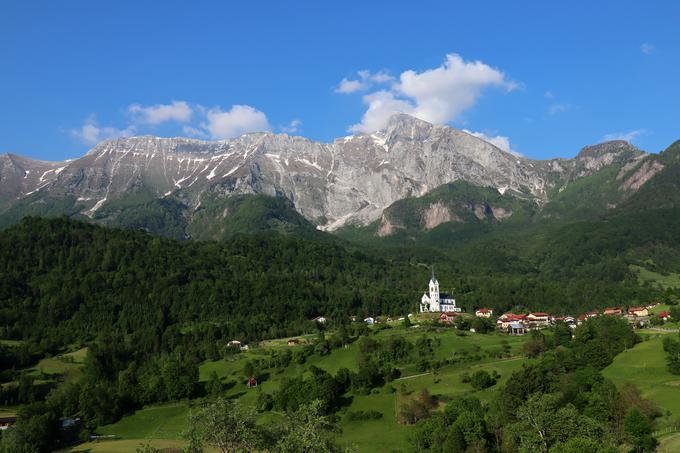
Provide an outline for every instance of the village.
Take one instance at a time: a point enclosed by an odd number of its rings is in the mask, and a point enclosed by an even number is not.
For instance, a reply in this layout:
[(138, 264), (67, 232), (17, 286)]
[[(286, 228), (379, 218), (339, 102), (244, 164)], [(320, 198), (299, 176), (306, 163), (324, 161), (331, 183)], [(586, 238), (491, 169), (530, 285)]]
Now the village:
[[(532, 330), (547, 328), (557, 323), (562, 322), (573, 328), (592, 318), (600, 316), (616, 316), (624, 318), (635, 328), (643, 328), (653, 324), (661, 324), (671, 319), (670, 312), (664, 311), (652, 316), (650, 311), (659, 304), (654, 303), (644, 306), (633, 306), (626, 309), (622, 307), (608, 307), (601, 311), (589, 311), (576, 317), (568, 315), (554, 316), (549, 313), (543, 312), (516, 313), (508, 312), (494, 318), (494, 309), (486, 308), (478, 308), (474, 310), (474, 316), (479, 318), (496, 319), (495, 326), (498, 331), (505, 332), (510, 335), (523, 335)], [(449, 293), (441, 293), (439, 289), (439, 283), (433, 271), (429, 284), (429, 290), (423, 294), (419, 307), (421, 316), (427, 319), (444, 324), (454, 324), (457, 318), (472, 316), (457, 306), (454, 298)], [(370, 325), (396, 321), (402, 321), (404, 317), (393, 319), (389, 317), (375, 317), (369, 316), (363, 320)], [(325, 318), (319, 317), (313, 321), (325, 322)], [(409, 312), (408, 317), (415, 316)], [(352, 317), (353, 321), (357, 321), (356, 317)]]

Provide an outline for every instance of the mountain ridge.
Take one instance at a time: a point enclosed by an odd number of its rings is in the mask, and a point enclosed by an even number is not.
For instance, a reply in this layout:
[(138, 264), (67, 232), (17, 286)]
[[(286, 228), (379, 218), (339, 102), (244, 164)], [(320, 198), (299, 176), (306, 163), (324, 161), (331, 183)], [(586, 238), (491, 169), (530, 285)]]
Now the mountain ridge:
[(404, 114), (395, 114), (382, 131), (339, 138), (330, 143), (317, 142), (301, 136), (263, 132), (245, 134), (237, 138), (213, 141), (179, 137), (171, 138), (144, 136), (108, 140), (98, 144), (80, 158), (61, 162), (47, 162), (7, 155), (0, 156), (0, 217), (20, 218), (22, 212), (38, 213), (58, 200), (68, 205), (67, 212), (94, 219), (102, 208), (123, 198), (170, 199), (180, 204), (189, 218), (209, 199), (251, 194), (286, 197), (303, 217), (321, 229), (332, 231), (347, 225), (367, 225), (381, 218), (386, 208), (403, 199), (423, 196), (438, 187), (456, 181), (464, 181), (480, 187), (488, 187), (544, 206), (553, 192), (562, 190), (574, 181), (593, 174), (614, 163), (633, 166), (650, 155), (625, 142), (615, 141), (586, 147), (573, 159), (533, 160), (507, 152), (475, 136), (448, 126), (435, 125)]

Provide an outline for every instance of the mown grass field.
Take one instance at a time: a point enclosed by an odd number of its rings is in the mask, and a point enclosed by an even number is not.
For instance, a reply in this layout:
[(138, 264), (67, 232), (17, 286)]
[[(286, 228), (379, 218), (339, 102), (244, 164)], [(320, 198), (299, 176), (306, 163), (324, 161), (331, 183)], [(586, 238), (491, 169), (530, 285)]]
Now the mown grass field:
[(636, 265), (630, 265), (629, 268), (638, 274), (638, 280), (642, 283), (646, 283), (648, 282), (652, 284), (657, 285), (663, 288), (680, 288), (680, 274), (674, 273), (670, 273), (666, 275), (661, 274)]
[[(343, 445), (356, 447), (361, 452), (388, 452), (402, 450), (407, 443), (410, 427), (397, 424), (398, 407), (405, 401), (425, 388), (435, 395), (450, 396), (466, 393), (474, 393), (483, 400), (490, 400), (497, 388), (527, 360), (519, 354), (526, 337), (510, 337), (500, 334), (481, 335), (468, 333), (462, 337), (456, 329), (446, 329), (428, 336), (439, 338), (440, 342), (434, 353), (437, 358), (470, 357), (467, 361), (445, 366), (436, 373), (419, 373), (414, 366), (405, 366), (402, 377), (366, 395), (350, 395), (351, 403), (339, 411), (341, 433), (338, 441)], [(291, 363), (286, 369), (274, 371), (261, 382), (258, 390), (246, 388), (243, 370), (246, 361), (262, 356), (264, 347), (256, 348), (228, 359), (205, 362), (199, 368), (200, 381), (207, 381), (214, 371), (225, 386), (225, 396), (237, 399), (247, 405), (254, 405), (259, 391), (271, 393), (278, 388), (282, 379), (304, 373), (313, 365), (333, 373), (344, 367), (356, 371), (357, 344), (352, 344), (345, 348), (337, 349), (327, 356), (312, 356), (303, 364)], [(124, 449), (148, 439), (181, 439), (182, 432), (186, 430), (191, 401), (177, 404), (148, 407), (122, 419), (117, 423), (99, 428), (98, 434), (118, 436), (120, 439), (137, 442), (132, 444), (109, 441), (111, 450), (92, 450), (93, 452), (106, 451), (135, 451)], [(461, 374), (474, 372), (478, 369), (495, 370), (502, 376), (499, 384), (484, 391), (474, 392), (470, 385), (461, 382)], [(413, 342), (425, 332), (417, 328), (405, 330), (400, 326), (379, 332), (375, 337), (383, 339), (393, 335), (403, 335)], [(382, 419), (365, 421), (349, 421), (346, 416), (348, 411), (377, 410), (383, 414)], [(279, 419), (283, 416), (272, 412), (260, 415), (259, 423), (268, 423)], [(497, 359), (492, 357), (504, 348), (504, 344), (514, 357), (507, 359)], [(300, 346), (286, 346), (284, 341), (267, 342), (267, 347), (295, 349)], [(99, 442), (100, 447), (108, 442)]]
[(670, 417), (666, 416), (659, 420), (659, 424), (680, 418), (680, 376), (671, 374), (667, 368), (662, 343), (663, 334), (642, 333), (647, 339), (629, 350), (625, 351), (617, 356), (612, 364), (603, 371), (603, 375), (618, 385), (625, 383), (631, 383), (636, 385), (644, 396), (652, 400), (664, 411), (670, 411)]

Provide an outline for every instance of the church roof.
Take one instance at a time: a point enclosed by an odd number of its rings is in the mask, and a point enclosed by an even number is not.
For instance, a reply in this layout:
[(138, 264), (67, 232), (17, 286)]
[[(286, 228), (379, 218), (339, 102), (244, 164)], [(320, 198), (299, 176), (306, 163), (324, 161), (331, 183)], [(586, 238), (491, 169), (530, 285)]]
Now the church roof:
[(440, 293), (440, 299), (454, 299), (452, 294), (447, 293)]

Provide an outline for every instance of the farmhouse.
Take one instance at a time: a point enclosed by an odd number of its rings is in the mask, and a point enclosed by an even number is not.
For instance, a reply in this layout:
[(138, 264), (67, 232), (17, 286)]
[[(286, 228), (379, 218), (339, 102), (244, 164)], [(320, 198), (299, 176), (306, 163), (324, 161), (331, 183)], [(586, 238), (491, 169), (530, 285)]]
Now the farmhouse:
[(438, 282), (433, 271), (431, 279), (429, 283), (429, 293), (424, 293), (421, 299), (420, 306), (420, 313), (429, 312), (462, 312), (461, 308), (456, 307), (455, 299), (450, 295), (446, 293), (440, 293)]
[(507, 313), (500, 316), (496, 323), (498, 329), (507, 330), (510, 324), (514, 322), (523, 324), (526, 319), (526, 315), (520, 314)]
[(632, 307), (628, 309), (628, 314), (633, 316), (640, 317), (644, 317), (649, 316), (649, 312), (647, 308), (645, 307)]
[(550, 314), (543, 312), (534, 312), (527, 315), (526, 320), (530, 328), (541, 328), (548, 327), (550, 323)]
[(440, 321), (444, 323), (453, 323), (456, 317), (460, 315), (460, 313), (452, 312), (448, 312), (446, 313), (442, 313), (440, 316)]
[(577, 324), (581, 324), (588, 319), (596, 317), (600, 316), (598, 315), (600, 314), (596, 311), (591, 311), (580, 315), (577, 319)]
[(521, 323), (517, 322), (513, 322), (509, 324), (508, 329), (508, 333), (511, 335), (524, 335), (526, 332), (526, 327)]
[(603, 314), (609, 316), (623, 315), (623, 309), (620, 307), (607, 307), (609, 308), (605, 308)]
[(478, 317), (482, 317), (489, 318), (493, 315), (493, 310), (488, 308), (480, 308), (475, 311), (475, 315)]

